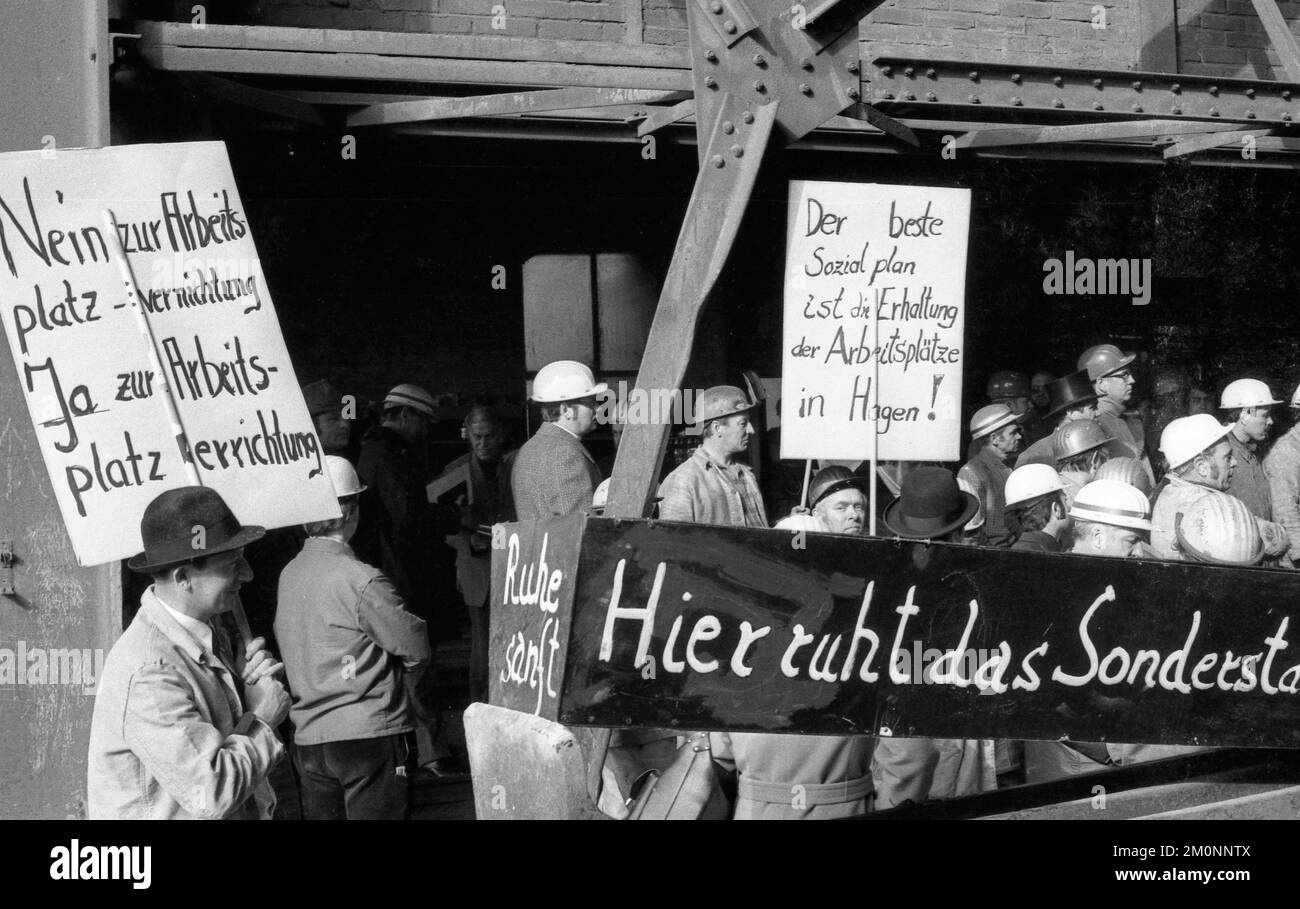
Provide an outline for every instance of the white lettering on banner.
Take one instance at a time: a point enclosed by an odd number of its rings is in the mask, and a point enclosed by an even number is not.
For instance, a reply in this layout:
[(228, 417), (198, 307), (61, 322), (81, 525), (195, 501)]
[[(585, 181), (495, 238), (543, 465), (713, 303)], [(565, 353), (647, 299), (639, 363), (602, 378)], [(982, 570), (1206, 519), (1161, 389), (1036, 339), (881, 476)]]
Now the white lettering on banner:
[[(924, 648), (912, 629), (928, 621), (915, 584), (907, 589), (903, 603), (893, 610), (898, 617), (888, 655), (880, 649), (881, 635), (866, 624), (876, 584), (869, 580), (846, 649), (844, 633), (792, 623), (782, 634), (744, 619), (727, 628), (731, 616), (706, 611), (692, 622), (683, 614), (665, 615), (659, 604), (666, 585), (666, 562), (657, 564), (652, 591), (644, 607), (627, 604), (624, 583), (625, 559), (616, 565), (598, 654), (600, 662), (618, 664), (616, 643), (635, 631), (637, 643), (630, 669), (638, 670), (656, 659), (649, 653), (656, 631), (665, 641), (657, 663), (668, 673), (712, 674), (726, 664), (737, 678), (751, 678), (760, 659), (786, 679), (839, 685), (856, 677), (869, 685), (879, 681), (878, 657), (884, 657), (891, 684), (945, 685), (987, 695), (1039, 691), (1045, 677), (1070, 689), (1096, 683), (1109, 687), (1127, 686), (1140, 691), (1157, 688), (1186, 695), (1198, 690), (1248, 693), (1257, 690), (1267, 695), (1300, 693), (1300, 662), (1277, 675), (1275, 657), (1290, 646), (1286, 638), (1289, 621), (1286, 617), (1257, 653), (1234, 655), (1232, 651), (1203, 654), (1189, 673), (1188, 668), (1203, 619), (1200, 610), (1193, 611), (1183, 645), (1167, 653), (1155, 649), (1117, 644), (1101, 656), (1091, 630), (1101, 608), (1120, 599), (1110, 585), (1087, 606), (1076, 631), (1077, 648), (1044, 675), (1035, 664), (1049, 653), (1049, 644), (1041, 641), (1018, 658), (1007, 640), (976, 651), (969, 646), (980, 619), (980, 601), (970, 599), (962, 632), (949, 648)], [(520, 634), (514, 656), (519, 670), (501, 675), (524, 680), (540, 671), (528, 662), (529, 647)], [(701, 642), (734, 641), (705, 657), (696, 651)]]
[[(531, 637), (523, 631), (517, 631), (507, 639), (502, 670), (497, 677), (500, 682), (528, 688), (536, 693), (534, 713), (540, 715), (544, 699), (556, 699), (559, 694), (555, 672), (562, 644), (558, 596), (565, 577), (563, 570), (550, 568), (547, 561), (549, 533), (544, 533), (536, 558), (522, 565), (521, 542), (518, 533), (511, 533), (506, 543), (506, 563), (501, 605), (508, 607), (535, 607), (544, 618), (535, 637)], [(616, 584), (621, 586), (621, 565)]]
[(39, 152), (0, 153), (0, 315), (44, 460), (77, 558), (85, 566), (126, 558), (142, 550), (138, 527), (145, 508), (160, 492), (195, 482), (216, 489), (242, 522), (278, 528), (338, 517), (338, 502), (323, 469), (323, 454), (293, 370), (225, 150), (219, 141), (67, 150), (43, 158)]
[(784, 297), (781, 458), (862, 458), (871, 454), (874, 435), (881, 460), (959, 460), (965, 308), (965, 272), (971, 191), (950, 188), (794, 181), (790, 184)]

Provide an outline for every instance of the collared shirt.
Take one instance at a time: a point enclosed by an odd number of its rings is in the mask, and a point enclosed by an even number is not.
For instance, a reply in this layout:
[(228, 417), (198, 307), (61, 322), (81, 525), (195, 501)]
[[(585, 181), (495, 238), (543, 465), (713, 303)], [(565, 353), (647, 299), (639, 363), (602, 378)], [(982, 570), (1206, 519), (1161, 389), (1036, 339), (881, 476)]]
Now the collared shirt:
[(308, 745), (383, 737), (413, 730), (415, 717), (404, 683), (403, 663), (413, 666), (429, 662), (430, 651), (425, 622), (406, 610), (393, 585), (379, 570), (358, 560), (347, 542), (313, 536), (280, 575), (275, 629), (293, 698), (291, 712), (297, 745)]
[(659, 516), (661, 520), (768, 528), (764, 503), (751, 469), (744, 463), (723, 464), (713, 459), (701, 444), (689, 458), (670, 473), (660, 485)]
[(215, 653), (213, 645), (213, 630), (210, 625), (197, 619), (191, 617), (174, 609), (160, 598), (156, 598), (158, 602), (177, 622), (186, 631), (206, 650)]
[(87, 759), (88, 815), (93, 819), (174, 819), (269, 818), (275, 800), (267, 780), (270, 770), (283, 755), (283, 747), (273, 730), (241, 705), (231, 669), (189, 632), (157, 598), (152, 587), (141, 596), (141, 608), (107, 657), (94, 705)]
[(1273, 517), (1272, 497), (1270, 485), (1262, 463), (1256, 452), (1259, 443), (1251, 441), (1244, 442), (1238, 438), (1236, 432), (1232, 430), (1226, 437), (1230, 444), (1237, 463), (1233, 470), (1227, 492), (1244, 502), (1254, 516), (1271, 521)]

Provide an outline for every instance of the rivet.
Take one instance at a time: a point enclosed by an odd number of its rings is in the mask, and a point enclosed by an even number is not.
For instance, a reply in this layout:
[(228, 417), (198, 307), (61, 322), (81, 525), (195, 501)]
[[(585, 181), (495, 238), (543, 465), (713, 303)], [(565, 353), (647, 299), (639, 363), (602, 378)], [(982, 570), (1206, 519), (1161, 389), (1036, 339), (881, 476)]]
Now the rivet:
[(724, 133), (729, 135), (734, 133), (735, 129), (734, 123), (730, 121), (724, 121), (722, 124), (722, 130)]
[[(846, 65), (847, 71), (851, 73), (856, 74), (860, 72), (860, 65), (858, 61), (854, 60), (850, 60)], [(805, 69), (811, 69), (811, 61), (808, 61), (806, 57), (803, 62), (806, 64)]]
[(1255, 98), (1256, 93), (1255, 89), (1251, 88), (1247, 88), (1245, 91), (1246, 96), (1249, 98)]
[(1023, 105), (1022, 99), (1018, 97), (1011, 97), (1011, 104), (1018, 107)]
[(799, 91), (806, 95), (812, 95), (812, 90), (811, 86), (806, 83), (801, 83), (799, 86)]
[(1208, 87), (1208, 91), (1210, 95), (1215, 96), (1219, 95), (1219, 89), (1217, 85), (1212, 85)]
[(909, 78), (914, 77), (915, 73), (915, 68), (911, 66), (907, 66), (904, 71), (904, 75)]
[(737, 25), (731, 19), (724, 22), (723, 29), (729, 34), (735, 34), (737, 30)]
[(1181, 92), (1181, 85), (1178, 83), (1173, 83), (1170, 88), (1171, 92), (1176, 94)]
[(805, 57), (800, 60), (800, 67), (806, 71), (813, 71), (813, 64), (810, 58)]
[(754, 54), (753, 58), (753, 62), (756, 66), (761, 67), (766, 67), (766, 61), (762, 54)]
[(1182, 110), (1179, 106), (1174, 106), (1170, 112), (1174, 115), (1182, 115)]
[(1064, 108), (1065, 105), (1063, 100), (1059, 98), (1055, 98), (1052, 103), (1054, 108)]
[(979, 81), (979, 71), (973, 70), (969, 72), (968, 76), (971, 81)]
[(1139, 104), (1133, 104), (1131, 108), (1133, 112), (1138, 113), (1143, 112), (1143, 107)]
[(716, 79), (712, 76), (706, 76), (704, 80), (704, 84), (711, 89), (717, 89), (717, 84)]
[(1292, 121), (1292, 115), (1289, 113), (1282, 113), (1282, 120), (1288, 122)]
[(1098, 89), (1102, 89), (1104, 84), (1102, 78), (1095, 78), (1092, 82), (1093, 86)]
[(1253, 109), (1248, 109), (1245, 114), (1247, 119), (1256, 119), (1256, 114)]
[(755, 80), (753, 83), (753, 87), (754, 91), (761, 93), (766, 92), (766, 87), (764, 83), (760, 80)]
[(744, 151), (743, 147), (739, 145), (733, 145), (730, 150), (734, 157), (738, 158), (743, 157)]
[(911, 92), (905, 93), (904, 99), (910, 101), (915, 101), (916, 97), (915, 93)]
[(938, 100), (937, 94), (933, 92), (928, 92), (926, 96), (928, 102), (937, 102)]
[(1020, 84), (1022, 80), (1022, 77), (1020, 73), (1012, 73), (1010, 77), (1011, 81), (1016, 84)]
[(974, 94), (972, 94), (967, 97), (970, 104), (979, 104), (980, 100), (978, 96)]
[(1218, 117), (1219, 113), (1218, 109), (1214, 107), (1211, 107), (1208, 112), (1211, 117)]
[(1282, 98), (1287, 101), (1291, 100), (1292, 96), (1292, 92), (1289, 90), (1284, 90), (1282, 93)]
[(1097, 102), (1093, 102), (1092, 109), (1098, 111), (1104, 110), (1103, 104), (1099, 101), (1095, 101)]
[(742, 120), (746, 125), (754, 123), (754, 115), (749, 111), (744, 111), (742, 114)]
[(723, 12), (723, 8), (722, 3), (717, 0), (714, 0), (714, 2), (710, 3), (710, 10), (715, 14), (720, 14)]
[(1064, 80), (1062, 76), (1058, 75), (1053, 77), (1053, 83), (1058, 87), (1063, 86)]
[(883, 100), (893, 100), (895, 95), (891, 92), (885, 92), (881, 95)]
[(1136, 91), (1142, 91), (1143, 83), (1139, 80), (1132, 81), (1132, 88)]
[(933, 79), (937, 77), (937, 70), (934, 68), (927, 68), (926, 73), (927, 78)]
[(707, 61), (713, 63), (717, 63), (718, 57), (716, 53), (711, 50), (706, 51), (704, 56)]
[(888, 77), (892, 77), (892, 67), (887, 65), (882, 67), (881, 71), (884, 76)]
[(857, 101), (860, 97), (860, 92), (858, 88), (854, 87), (848, 88), (846, 93), (848, 97), (852, 100)]
[(715, 168), (721, 168), (725, 166), (725, 162), (724, 158), (720, 155), (716, 155), (711, 158), (712, 163)]

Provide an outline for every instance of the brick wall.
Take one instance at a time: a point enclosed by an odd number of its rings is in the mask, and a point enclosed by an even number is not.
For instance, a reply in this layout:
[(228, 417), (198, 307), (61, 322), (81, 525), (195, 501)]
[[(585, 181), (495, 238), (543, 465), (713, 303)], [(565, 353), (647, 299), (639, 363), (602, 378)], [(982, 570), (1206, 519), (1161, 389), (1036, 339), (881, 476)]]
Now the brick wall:
[[(625, 33), (625, 0), (262, 0), (249, 11), (256, 25), (447, 34), (483, 34), (560, 39), (623, 41)], [(493, 10), (499, 5), (505, 9), (503, 17)]]
[[(1249, 0), (1177, 0), (1180, 26), (1180, 67), (1187, 73), (1263, 79), (1286, 79), (1277, 55), (1270, 46), (1262, 25)], [(1300, 2), (1281, 2), (1278, 6), (1294, 32), (1300, 32)]]

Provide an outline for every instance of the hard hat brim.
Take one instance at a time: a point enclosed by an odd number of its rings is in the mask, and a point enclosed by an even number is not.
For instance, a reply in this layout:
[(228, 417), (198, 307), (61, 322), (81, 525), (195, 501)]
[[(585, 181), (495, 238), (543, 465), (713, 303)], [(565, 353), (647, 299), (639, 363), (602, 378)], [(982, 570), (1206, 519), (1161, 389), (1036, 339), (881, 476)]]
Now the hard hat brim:
[(1078, 520), (1123, 527), (1149, 532), (1153, 530), (1153, 526), (1149, 518), (1143, 517), (1137, 513), (1124, 509), (1111, 509), (1099, 506), (1080, 505), (1076, 502), (1069, 511), (1069, 516)]
[(1104, 378), (1110, 376), (1131, 365), (1136, 360), (1136, 356), (1123, 356), (1120, 361), (1109, 370), (1101, 374), (1096, 378)]
[(547, 404), (564, 403), (572, 401), (576, 401), (598, 396), (606, 392), (609, 389), (607, 383), (602, 382), (596, 384), (588, 391), (581, 394), (561, 396), (559, 397), (544, 397), (534, 394), (529, 399), (536, 403)]
[(971, 436), (972, 440), (977, 440), (989, 435), (1001, 428), (1021, 420), (1022, 415), (1010, 413), (1005, 416), (982, 428), (976, 432), (972, 432)]

